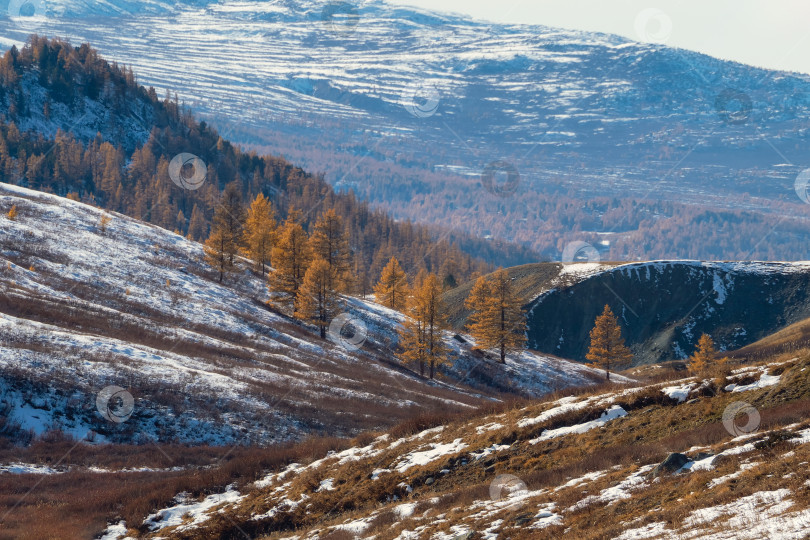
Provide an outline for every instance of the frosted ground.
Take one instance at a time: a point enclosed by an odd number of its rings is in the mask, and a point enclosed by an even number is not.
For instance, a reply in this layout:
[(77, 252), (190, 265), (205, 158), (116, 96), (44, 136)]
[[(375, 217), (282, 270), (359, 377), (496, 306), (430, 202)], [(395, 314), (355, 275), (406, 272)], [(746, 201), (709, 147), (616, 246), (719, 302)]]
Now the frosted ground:
[[(400, 315), (370, 301), (346, 297), (344, 310), (368, 329), (368, 337), (358, 352), (338, 342), (321, 340), (310, 330), (267, 309), (265, 281), (245, 270), (222, 286), (202, 263), (202, 246), (168, 231), (115, 214), (105, 232), (100, 229), (101, 210), (69, 200), (0, 183), (0, 206), (18, 206), (18, 220), (5, 220), (0, 235), (0, 298), (16, 307), (0, 317), (4, 338), (0, 346), (3, 378), (0, 382), (0, 395), (22, 428), (38, 434), (57, 428), (79, 440), (171, 440), (218, 443), (284, 441), (327, 428), (343, 434), (382, 424), (420, 408), (461, 410), (498, 397), (501, 390), (532, 397), (573, 385), (589, 384), (600, 379), (600, 373), (579, 364), (523, 351), (502, 368), (487, 364), (495, 374), (488, 385), (474, 379), (483, 361), (469, 352), (471, 339), (465, 345), (446, 335), (455, 362), (440, 381), (426, 382), (391, 359)], [(104, 425), (92, 400), (101, 388), (114, 384), (132, 390), (136, 404), (133, 417), (119, 426)]]

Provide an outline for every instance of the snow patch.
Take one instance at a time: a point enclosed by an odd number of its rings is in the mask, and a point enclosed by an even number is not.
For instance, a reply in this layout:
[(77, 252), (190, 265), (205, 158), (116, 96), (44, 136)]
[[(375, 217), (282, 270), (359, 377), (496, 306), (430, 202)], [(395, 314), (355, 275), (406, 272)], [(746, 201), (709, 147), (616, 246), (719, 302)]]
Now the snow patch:
[(395, 468), (396, 471), (403, 472), (415, 466), (423, 466), (443, 456), (460, 452), (462, 450), (467, 447), (461, 438), (457, 438), (453, 442), (445, 444), (437, 443), (430, 443), (431, 449), (416, 452), (412, 452), (403, 456), (402, 460)]
[(161, 530), (170, 527), (177, 527), (177, 531), (187, 530), (209, 519), (209, 513), (216, 507), (230, 503), (236, 503), (244, 497), (232, 485), (227, 487), (225, 493), (209, 495), (200, 501), (189, 501), (187, 494), (179, 494), (175, 499), (178, 504), (161, 510), (148, 516), (144, 521), (144, 525), (148, 526), (151, 531)]
[(627, 412), (620, 406), (614, 405), (598, 419), (572, 426), (566, 426), (551, 430), (546, 430), (538, 437), (529, 441), (530, 444), (536, 444), (540, 442), (555, 438), (573, 434), (581, 434), (596, 428), (602, 427), (612, 420), (626, 416)]
[(680, 386), (674, 386), (663, 388), (661, 391), (671, 399), (676, 400), (680, 403), (686, 400), (690, 392), (694, 388), (695, 384), (688, 384)]

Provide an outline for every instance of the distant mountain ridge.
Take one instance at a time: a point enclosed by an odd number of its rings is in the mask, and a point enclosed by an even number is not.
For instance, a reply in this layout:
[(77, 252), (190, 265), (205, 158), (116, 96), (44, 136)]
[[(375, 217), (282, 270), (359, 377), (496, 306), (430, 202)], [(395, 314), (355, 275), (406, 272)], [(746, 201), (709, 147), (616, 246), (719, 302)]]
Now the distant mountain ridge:
[(202, 7), (217, 0), (181, 0), (177, 2), (171, 2), (156, 0), (103, 0), (99, 1), (87, 0), (37, 0), (22, 2), (18, 0), (0, 0), (0, 13), (16, 16), (24, 16), (72, 17), (105, 16), (147, 14), (165, 14), (184, 7)]
[[(39, 31), (94, 43), (108, 57), (133, 66), (139, 77), (160, 89), (169, 88), (234, 140), (277, 152), (312, 170), (323, 171), (330, 182), (405, 217), (448, 225), (480, 235), (519, 241), (556, 260), (568, 241), (582, 240), (601, 245), (605, 260), (674, 258), (787, 260), (807, 255), (806, 208), (793, 189), (798, 172), (809, 166), (810, 86), (807, 76), (758, 69), (656, 44), (637, 43), (614, 36), (541, 27), (493, 24), (371, 1), (352, 3), (284, 0), (278, 2), (230, 1), (201, 5), (181, 5), (167, 16), (145, 14), (107, 19), (93, 13), (49, 20)], [(481, 177), (488, 164), (510, 162), (519, 173), (517, 197), (501, 197), (485, 188)], [(27, 31), (10, 23), (3, 27), (6, 38), (22, 40)]]
[[(414, 276), (422, 267), (441, 274), (441, 279), (461, 280), (493, 263), (518, 263), (535, 258), (530, 250), (513, 244), (480, 240), (465, 232), (428, 227), (392, 219), (383, 210), (373, 210), (350, 192), (336, 192), (318, 174), (310, 174), (283, 158), (244, 151), (227, 141), (228, 132), (220, 132), (199, 120), (168, 91), (161, 100), (154, 88), (139, 86), (132, 69), (106, 60), (87, 44), (74, 46), (64, 41), (32, 36), (24, 47), (10, 49), (0, 61), (0, 178), (14, 184), (79, 198), (201, 240), (208, 236), (209, 222), (225, 185), (235, 181), (246, 203), (261, 192), (273, 202), (277, 218), (283, 220), (291, 206), (303, 211), (305, 226), (328, 208), (335, 207), (345, 222), (352, 246), (359, 288), (367, 291), (390, 256), (397, 256)], [(182, 154), (198, 156), (204, 181), (191, 191), (172, 177), (172, 161)]]

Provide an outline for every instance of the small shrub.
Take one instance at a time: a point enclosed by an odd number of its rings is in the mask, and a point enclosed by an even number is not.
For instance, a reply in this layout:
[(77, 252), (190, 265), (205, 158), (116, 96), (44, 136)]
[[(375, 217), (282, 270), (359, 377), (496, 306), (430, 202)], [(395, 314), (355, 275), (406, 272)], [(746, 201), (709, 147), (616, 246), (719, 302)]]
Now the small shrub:
[(798, 437), (796, 433), (781, 430), (775, 432), (769, 433), (765, 439), (754, 443), (754, 447), (757, 449), (769, 449), (791, 439)]
[(405, 421), (392, 428), (391, 433), (391, 438), (401, 438), (416, 434), (422, 431), (443, 425), (451, 418), (451, 415), (436, 413), (425, 413)]
[(112, 220), (112, 219), (108, 214), (104, 213), (100, 216), (98, 228), (103, 235), (106, 231), (108, 226)]
[(351, 443), (355, 446), (364, 447), (369, 445), (376, 439), (378, 435), (373, 432), (363, 432), (355, 438)]
[(356, 536), (350, 532), (346, 530), (341, 529), (337, 529), (332, 531), (321, 537), (324, 540), (355, 540)]
[(369, 523), (369, 527), (367, 531), (368, 532), (382, 531), (399, 522), (399, 517), (393, 510), (388, 510), (377, 515)]

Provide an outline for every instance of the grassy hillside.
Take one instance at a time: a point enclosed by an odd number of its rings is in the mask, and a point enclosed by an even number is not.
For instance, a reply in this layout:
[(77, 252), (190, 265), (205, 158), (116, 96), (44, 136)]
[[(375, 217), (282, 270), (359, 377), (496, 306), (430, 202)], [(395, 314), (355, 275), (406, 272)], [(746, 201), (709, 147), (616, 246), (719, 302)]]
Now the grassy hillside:
[[(566, 288), (594, 274), (622, 263), (581, 263), (565, 264), (554, 262), (542, 262), (505, 268), (513, 282), (516, 294), (528, 307), (538, 296), (554, 288)], [(447, 305), (449, 315), (448, 319), (452, 327), (456, 329), (462, 329), (470, 312), (464, 308), (464, 302), (475, 283), (471, 280), (446, 292), (443, 298)]]
[[(585, 539), (630, 538), (803, 538), (810, 519), (810, 474), (803, 465), (810, 457), (810, 354), (804, 350), (801, 355), (772, 358), (768, 363), (702, 377), (692, 377), (632, 387), (603, 387), (595, 391), (561, 394), (538, 403), (513, 405), (447, 419), (432, 417), (411, 421), (387, 432), (370, 433), (354, 440), (349, 448), (274, 469), (255, 482), (230, 486), (225, 495), (192, 498), (151, 514), (143, 526), (129, 527), (129, 535), (183, 539), (255, 537), (260, 538), (369, 538), (388, 540), (407, 538), (559, 538), (563, 535)], [(741, 402), (751, 405), (756, 425), (743, 413), (724, 423), (724, 416)], [(655, 469), (674, 452), (669, 462), (677, 462), (671, 471)], [(117, 529), (123, 534), (128, 526), (120, 522)]]
[(759, 360), (783, 353), (801, 350), (810, 346), (810, 319), (804, 319), (744, 347), (729, 353), (730, 357), (748, 360)]
[[(58, 429), (76, 438), (129, 443), (145, 440), (192, 443), (233, 444), (281, 442), (319, 433), (346, 436), (394, 424), (418, 412), (468, 409), (484, 402), (511, 397), (535, 397), (567, 386), (589, 384), (600, 378), (599, 372), (575, 363), (526, 352), (512, 357), (508, 366), (497, 365), (469, 352), (469, 344), (456, 342), (448, 332), (444, 336), (451, 349), (451, 362), (440, 369), (438, 381), (424, 380), (396, 359), (398, 325), (402, 315), (371, 302), (348, 296), (341, 298), (342, 319), (364, 331), (356, 347), (340, 339), (339, 329), (321, 340), (314, 328), (276, 312), (268, 304), (267, 278), (253, 272), (246, 261), (239, 261), (236, 274), (219, 283), (214, 271), (203, 263), (202, 245), (162, 229), (118, 214), (107, 214), (110, 222), (102, 227), (103, 210), (78, 202), (0, 183), (0, 208), (15, 206), (19, 215), (13, 220), (0, 215), (0, 333), (0, 399), (11, 411), (0, 410), (21, 436), (32, 429), (36, 437)], [(117, 385), (132, 392), (135, 405), (131, 419), (120, 425), (111, 425), (84, 404), (106, 385)]]
[[(536, 263), (512, 267), (507, 269), (510, 276), (514, 281), (517, 294), (527, 304), (536, 297), (539, 292), (545, 290), (552, 281), (558, 276), (563, 265), (559, 263)], [(462, 329), (470, 312), (464, 308), (464, 303), (475, 281), (469, 281), (446, 292), (443, 297), (448, 309), (448, 320), (453, 328)]]
[[(580, 263), (576, 264), (540, 263), (519, 266), (507, 269), (529, 313), (529, 347), (547, 354), (583, 361), (589, 342), (589, 333), (598, 314), (607, 303), (619, 317), (625, 339), (634, 351), (637, 364), (654, 364), (682, 360), (691, 354), (701, 333), (709, 333), (722, 350), (737, 350), (761, 339), (766, 340), (752, 349), (742, 349), (741, 356), (749, 355), (764, 347), (757, 358), (803, 345), (805, 339), (802, 322), (810, 313), (807, 293), (810, 280), (810, 267), (803, 263), (657, 261), (646, 263)], [(469, 314), (463, 305), (474, 283), (468, 282), (445, 293), (453, 328), (462, 329)], [(772, 342), (768, 336), (783, 329), (786, 333), (774, 335)], [(797, 323), (789, 330), (784, 327)]]

